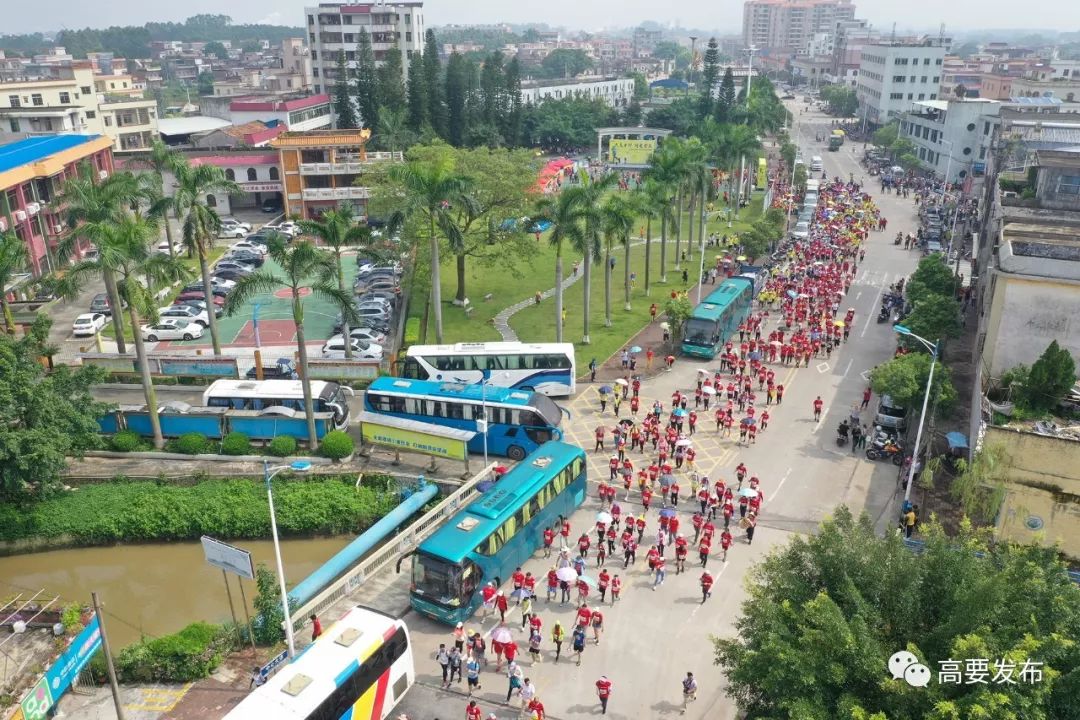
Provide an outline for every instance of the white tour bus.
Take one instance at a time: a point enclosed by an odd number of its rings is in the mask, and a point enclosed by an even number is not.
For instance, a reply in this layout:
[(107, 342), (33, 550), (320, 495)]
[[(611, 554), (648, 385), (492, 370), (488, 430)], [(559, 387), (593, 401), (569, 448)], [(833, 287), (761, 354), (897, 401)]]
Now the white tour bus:
[[(208, 407), (222, 407), (240, 410), (264, 410), (280, 406), (303, 414), (304, 408), (302, 384), (300, 380), (251, 380), (221, 379), (212, 383), (203, 393), (203, 404)], [(321, 381), (311, 381), (313, 412), (332, 412), (334, 429), (347, 429), (350, 422), (350, 410), (347, 397), (353, 395), (353, 389), (335, 382)]]
[(528, 390), (549, 396), (570, 396), (576, 391), (574, 346), (569, 343), (548, 343), (490, 342), (486, 343), (461, 343), (453, 345), (415, 345), (408, 348), (407, 354), (399, 373), (403, 378), (444, 382), (479, 383), (486, 378), (488, 385)]

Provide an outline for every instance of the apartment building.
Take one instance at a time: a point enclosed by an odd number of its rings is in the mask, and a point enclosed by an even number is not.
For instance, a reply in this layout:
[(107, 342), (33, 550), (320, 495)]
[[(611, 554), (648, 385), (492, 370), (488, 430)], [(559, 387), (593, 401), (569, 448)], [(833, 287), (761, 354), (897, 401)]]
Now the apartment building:
[(855, 7), (850, 0), (748, 0), (744, 3), (743, 22), (743, 42), (745, 46), (753, 45), (771, 56), (778, 54), (794, 55), (804, 50), (815, 33), (833, 33), (837, 23), (854, 19)]
[(971, 174), (980, 174), (985, 170), (987, 157), (999, 118), (1001, 103), (994, 100), (975, 98), (951, 99), (914, 101), (911, 110), (900, 115), (900, 136), (909, 139), (916, 148), (915, 153), (923, 167), (951, 183), (962, 182)]
[(949, 38), (923, 38), (879, 42), (861, 47), (857, 90), (861, 114), (869, 124), (883, 125), (910, 108), (913, 102), (937, 100), (941, 91), (941, 76), (943, 61), (949, 42)]
[(578, 97), (595, 100), (602, 100), (611, 107), (626, 107), (634, 96), (635, 83), (633, 78), (619, 78), (615, 77), (593, 78), (582, 77), (572, 80), (522, 81), (521, 94), (522, 104), (530, 104), (537, 105), (548, 99), (560, 99)]
[(278, 151), (283, 183), (285, 212), (290, 218), (314, 219), (343, 202), (352, 204), (357, 215), (366, 215), (366, 205), (371, 189), (362, 185), (363, 174), (374, 163), (401, 161), (401, 152), (368, 152), (365, 147), (372, 133), (368, 128), (356, 130), (323, 130), (307, 132), (285, 132), (270, 141), (270, 146)]
[[(69, 134), (34, 137), (0, 146), (0, 232), (13, 230), (26, 246), (30, 273), (40, 276), (56, 268), (58, 264), (56, 253), (58, 238), (63, 229), (62, 211), (53, 204), (65, 181), (76, 176), (84, 163), (102, 179), (114, 171), (111, 138), (95, 135)], [(84, 246), (77, 249), (80, 253), (88, 248)]]
[(337, 79), (337, 63), (340, 52), (345, 52), (347, 67), (354, 72), (356, 65), (359, 33), (362, 28), (369, 34), (376, 64), (381, 65), (387, 54), (396, 48), (402, 55), (402, 65), (407, 69), (413, 54), (422, 54), (424, 41), (423, 2), (419, 0), (406, 0), (398, 2), (356, 3), (325, 3), (305, 8), (305, 24), (308, 34), (313, 89), (315, 93), (331, 92)]

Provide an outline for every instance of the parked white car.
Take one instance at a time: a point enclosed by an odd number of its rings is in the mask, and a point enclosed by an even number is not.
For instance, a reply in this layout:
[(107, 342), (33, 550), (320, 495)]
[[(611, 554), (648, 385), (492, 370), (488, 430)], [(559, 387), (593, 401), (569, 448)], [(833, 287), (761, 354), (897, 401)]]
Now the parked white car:
[[(353, 359), (366, 360), (381, 360), (383, 353), (382, 346), (357, 339), (351, 339), (351, 346)], [(328, 339), (322, 349), (322, 359), (345, 359), (345, 348), (343, 336), (339, 334)]]
[(154, 324), (140, 326), (140, 331), (144, 340), (150, 342), (157, 342), (163, 340), (190, 340), (201, 337), (203, 333), (203, 328), (200, 324), (177, 318), (166, 318)]
[(239, 239), (245, 238), (248, 233), (248, 231), (239, 226), (234, 225), (230, 226), (227, 226), (223, 224), (219, 230), (218, 235), (219, 238)]
[(297, 223), (288, 221), (271, 226), (265, 226), (263, 230), (269, 230), (279, 232), (293, 238), (301, 234), (301, 229)]
[(179, 319), (191, 323), (197, 323), (205, 328), (209, 325), (209, 319), (206, 311), (190, 305), (173, 305), (159, 308), (158, 313), (160, 319)]
[[(359, 328), (350, 328), (350, 337), (355, 340), (359, 340), (367, 342), (377, 346), (381, 346), (385, 343), (386, 335), (370, 328), (361, 327)], [(334, 337), (341, 337), (339, 335)]]
[[(170, 254), (169, 240), (163, 240), (156, 245), (156, 252), (162, 254)], [(183, 243), (173, 241), (172, 246), (172, 254), (178, 256), (184, 254), (185, 250)]]
[(230, 216), (220, 218), (223, 227), (238, 227), (244, 229), (246, 233), (251, 231), (252, 227), (250, 223), (240, 221), (235, 218)]
[(229, 249), (232, 250), (244, 250), (256, 253), (263, 256), (267, 254), (268, 250), (267, 246), (262, 244), (245, 240), (232, 244)]
[(73, 336), (80, 337), (93, 336), (102, 330), (105, 326), (107, 322), (107, 316), (100, 313), (85, 313), (80, 315), (73, 321), (72, 332)]

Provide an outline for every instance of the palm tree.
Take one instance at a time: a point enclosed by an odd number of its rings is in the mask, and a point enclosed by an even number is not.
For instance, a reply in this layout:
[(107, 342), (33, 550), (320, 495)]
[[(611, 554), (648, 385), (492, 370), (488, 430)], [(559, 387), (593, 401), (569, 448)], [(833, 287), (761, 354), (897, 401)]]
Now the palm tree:
[[(235, 194), (240, 192), (238, 185), (227, 178), (222, 168), (210, 165), (192, 166), (184, 160), (179, 160), (173, 168), (177, 181), (177, 186), (172, 205), (178, 215), (182, 215), (182, 234), (184, 244), (192, 254), (197, 255), (207, 308), (213, 308), (209, 256), (215, 239), (220, 232), (221, 222), (216, 210), (207, 203), (207, 197), (216, 192)], [(217, 321), (212, 311), (209, 315), (209, 325), (214, 355), (222, 355)]]
[(604, 261), (605, 277), (605, 325), (610, 328), (612, 324), (611, 297), (611, 256), (613, 241), (617, 240), (624, 244), (624, 272), (625, 310), (630, 310), (630, 236), (638, 215), (638, 202), (636, 198), (626, 193), (615, 193), (608, 196), (600, 210), (605, 238), (605, 257)]
[(304, 321), (304, 297), (308, 288), (314, 296), (325, 300), (341, 311), (344, 320), (353, 326), (360, 321), (352, 301), (352, 296), (337, 285), (338, 266), (333, 255), (318, 248), (309, 241), (299, 241), (287, 246), (281, 237), (275, 237), (270, 242), (268, 254), (281, 268), (283, 275), (279, 276), (268, 270), (259, 270), (239, 280), (225, 301), (225, 312), (231, 315), (244, 308), (256, 297), (283, 288), (289, 290), (292, 300), (292, 313), (295, 326), (305, 413), (307, 421), (310, 449), (317, 449), (318, 441), (313, 410)]
[(166, 172), (176, 175), (178, 167), (182, 166), (186, 160), (180, 154), (166, 145), (160, 140), (156, 140), (152, 143), (151, 152), (140, 161), (152, 170), (151, 174), (140, 177), (146, 198), (150, 206), (150, 214), (161, 219), (169, 249), (168, 254), (175, 255), (172, 227), (169, 217), (170, 210), (175, 214), (176, 206), (174, 197), (166, 192), (164, 176)]
[(652, 156), (652, 164), (645, 174), (647, 179), (651, 179), (656, 183), (663, 205), (668, 206), (660, 211), (661, 229), (661, 253), (660, 262), (661, 282), (666, 282), (667, 260), (666, 244), (668, 225), (674, 227), (678, 220), (672, 204), (677, 202), (678, 188), (682, 178), (684, 158), (682, 141), (677, 138), (668, 138)]
[[(689, 197), (688, 210), (688, 235), (687, 258), (692, 260), (694, 252), (694, 236), (695, 226), (699, 225), (696, 214), (699, 205), (704, 207), (704, 200), (700, 199), (703, 174), (709, 174), (707, 149), (698, 137), (692, 137), (687, 142), (685, 148), (685, 164), (683, 170), (683, 184), (685, 188), (684, 192)], [(675, 250), (678, 254), (678, 245)]]
[[(342, 203), (338, 208), (324, 213), (320, 221), (302, 220), (298, 223), (304, 233), (318, 238), (328, 248), (335, 261), (337, 287), (341, 293), (346, 294), (343, 265), (343, 253), (346, 247), (358, 245), (370, 240), (370, 230), (365, 226), (357, 225), (352, 204)], [(351, 329), (349, 322), (343, 318), (342, 334), (347, 340), (350, 336)], [(347, 341), (344, 344), (346, 359), (352, 359), (351, 343)]]
[(112, 307), (114, 316), (120, 314), (125, 303), (132, 329), (135, 353), (155, 447), (160, 450), (164, 444), (158, 413), (156, 394), (146, 359), (146, 352), (140, 328), (144, 321), (155, 321), (157, 317), (156, 289), (190, 273), (176, 258), (151, 251), (151, 244), (161, 234), (156, 219), (126, 214), (117, 219), (86, 223), (81, 227), (88, 227), (88, 236), (95, 238), (98, 243), (98, 258), (94, 260), (82, 260), (74, 265), (60, 282), (61, 293), (70, 298), (77, 294), (88, 277), (108, 274), (114, 276), (114, 285), (120, 301)]
[(15, 335), (16, 328), (5, 290), (15, 274), (25, 269), (27, 258), (26, 246), (13, 230), (0, 233), (0, 313), (3, 317), (5, 332), (10, 335)]
[[(75, 257), (80, 244), (85, 241), (91, 243), (100, 250), (108, 239), (108, 231), (112, 223), (118, 222), (127, 215), (127, 208), (138, 202), (142, 193), (137, 180), (133, 174), (125, 172), (115, 173), (102, 181), (95, 180), (89, 165), (84, 165), (77, 176), (65, 182), (59, 198), (62, 204), (69, 232), (60, 240), (59, 253), (61, 263), (65, 263)], [(111, 258), (102, 257), (101, 274), (113, 312), (111, 316), (118, 352), (122, 354), (126, 353), (123, 320), (113, 261), (119, 262), (120, 257), (113, 253)]]
[(563, 300), (563, 281), (562, 252), (564, 243), (568, 241), (577, 246), (581, 244), (582, 229), (579, 194), (580, 187), (575, 186), (563, 191), (556, 196), (543, 199), (538, 204), (537, 208), (539, 217), (551, 223), (549, 242), (556, 252), (555, 277), (555, 302), (556, 342), (563, 342), (562, 312)]
[(458, 247), (464, 244), (460, 228), (453, 222), (451, 207), (471, 189), (472, 184), (469, 178), (454, 173), (450, 166), (440, 163), (423, 163), (414, 161), (401, 165), (395, 165), (390, 170), (390, 177), (401, 187), (403, 208), (395, 212), (391, 220), (391, 225), (399, 225), (405, 217), (418, 216), (427, 221), (430, 247), (431, 279), (430, 303), (434, 311), (436, 342), (441, 344), (443, 340), (441, 293), (440, 253), (438, 229), (446, 236), (451, 247)]
[(646, 218), (645, 238), (644, 290), (647, 297), (650, 293), (651, 283), (651, 230), (653, 220), (661, 217), (664, 204), (663, 187), (651, 179), (647, 179), (635, 192), (635, 198), (639, 213)]
[(380, 107), (378, 111), (377, 134), (380, 143), (391, 153), (409, 145), (409, 141), (414, 136), (407, 124), (407, 118), (405, 109), (396, 111), (387, 107)]
[[(582, 173), (580, 185), (570, 188), (566, 191), (575, 190), (571, 194), (579, 204), (579, 209), (583, 222), (582, 232), (577, 240), (576, 249), (583, 254), (583, 345), (591, 342), (589, 333), (591, 305), (591, 265), (600, 259), (603, 231), (603, 217), (600, 210), (604, 196), (618, 181), (618, 177), (614, 172), (594, 180)], [(609, 283), (610, 266), (605, 271), (605, 278)]]
[(715, 151), (719, 166), (729, 168), (731, 181), (730, 192), (731, 201), (736, 203), (736, 215), (738, 202), (736, 197), (734, 181), (737, 174), (735, 170), (741, 159), (747, 156), (756, 157), (761, 147), (761, 143), (753, 129), (745, 125), (729, 125), (722, 126), (722, 130), (716, 140)]

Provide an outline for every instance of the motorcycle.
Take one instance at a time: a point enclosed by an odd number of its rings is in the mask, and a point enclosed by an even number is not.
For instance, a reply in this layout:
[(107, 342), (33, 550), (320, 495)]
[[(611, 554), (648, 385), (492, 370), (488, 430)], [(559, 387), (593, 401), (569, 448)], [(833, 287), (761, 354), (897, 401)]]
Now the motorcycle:
[(846, 431), (838, 429), (837, 434), (836, 441), (836, 445), (839, 447), (843, 447), (847, 445), (848, 439), (848, 435)]
[(891, 311), (884, 307), (882, 307), (877, 317), (877, 321), (879, 324), (888, 322), (891, 317)]
[(897, 466), (901, 466), (904, 462), (903, 448), (889, 436), (880, 433), (875, 436), (873, 441), (866, 451), (866, 457), (871, 460), (886, 459), (891, 459), (892, 463)]

